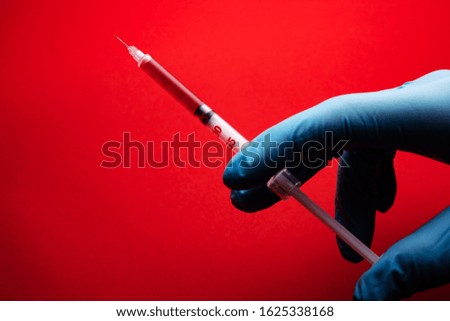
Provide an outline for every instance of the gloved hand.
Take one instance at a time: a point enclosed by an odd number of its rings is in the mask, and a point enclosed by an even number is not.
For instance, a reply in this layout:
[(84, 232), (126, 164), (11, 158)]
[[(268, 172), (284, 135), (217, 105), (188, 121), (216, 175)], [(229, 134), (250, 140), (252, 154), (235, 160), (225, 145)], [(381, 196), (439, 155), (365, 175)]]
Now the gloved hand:
[[(439, 70), (396, 88), (375, 92), (338, 96), (287, 119), (260, 134), (245, 148), (235, 155), (227, 166), (223, 177), (225, 185), (232, 189), (231, 198), (234, 207), (247, 212), (255, 212), (271, 206), (280, 199), (266, 187), (267, 180), (286, 166), (303, 184), (324, 167), (331, 158), (341, 156), (335, 201), (335, 218), (367, 245), (371, 245), (374, 231), (375, 211), (386, 212), (392, 205), (397, 191), (393, 161), (396, 149), (423, 155), (450, 164), (450, 70)], [(448, 209), (416, 232), (392, 246), (372, 268), (366, 272), (358, 282), (354, 295), (354, 299), (398, 299), (407, 297), (416, 292), (450, 282), (450, 213)], [(363, 259), (343, 242), (337, 239), (339, 249), (344, 258), (352, 262), (358, 262)]]

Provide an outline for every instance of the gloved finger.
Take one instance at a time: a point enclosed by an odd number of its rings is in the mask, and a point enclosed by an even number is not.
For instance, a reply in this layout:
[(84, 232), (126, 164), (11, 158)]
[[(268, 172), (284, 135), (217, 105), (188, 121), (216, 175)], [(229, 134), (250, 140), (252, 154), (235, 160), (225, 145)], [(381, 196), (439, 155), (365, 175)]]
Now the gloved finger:
[(388, 90), (377, 92), (341, 96), (330, 99), (312, 108), (291, 117), (274, 126), (255, 138), (249, 147), (236, 154), (226, 167), (223, 178), (226, 185), (232, 189), (247, 189), (265, 184), (276, 172), (286, 167), (295, 167), (300, 181), (315, 174), (330, 159), (339, 155), (344, 147), (357, 150), (362, 148), (400, 150), (412, 152), (446, 162), (450, 162), (450, 151), (448, 140), (450, 133), (450, 115), (448, 111), (450, 107), (450, 76), (441, 79), (402, 89)]
[(251, 189), (243, 190), (231, 190), (231, 199), (233, 206), (242, 211), (250, 213), (256, 212), (262, 210), (271, 206), (281, 200), (276, 194), (269, 190), (266, 185), (262, 185)]
[[(297, 178), (303, 183), (311, 177), (320, 169), (324, 167), (329, 159), (338, 156), (345, 146), (345, 142), (334, 141), (335, 136), (332, 131), (324, 131), (324, 124), (340, 126), (340, 122), (333, 117), (336, 113), (335, 108), (339, 103), (332, 98), (315, 107), (293, 116), (270, 128), (259, 135), (231, 159), (226, 168), (223, 177), (224, 184), (233, 190), (248, 189), (266, 184), (268, 180), (280, 170), (286, 168), (296, 171)], [(340, 135), (341, 131), (335, 135)], [(327, 140), (331, 142), (326, 144)]]
[[(387, 211), (392, 205), (395, 198), (396, 190), (396, 185), (395, 174), (393, 166), (393, 158), (396, 151), (384, 150), (366, 150), (364, 151), (345, 151), (340, 161), (340, 165), (338, 171), (337, 188), (335, 200), (335, 215), (337, 220), (369, 247), (372, 243), (375, 225), (375, 218), (376, 210), (381, 210)], [(337, 245), (343, 257), (347, 260), (354, 263), (360, 262), (364, 259), (352, 249), (344, 242), (337, 237)]]
[(409, 297), (415, 293), (450, 283), (450, 206), (438, 215), (413, 233), (396, 243), (383, 254), (378, 262), (362, 275), (355, 287), (354, 300), (397, 300)]
[[(236, 208), (245, 212), (251, 213), (265, 209), (277, 203), (281, 199), (277, 195), (268, 188), (266, 184), (248, 189), (236, 190), (231, 190), (231, 199), (232, 203)], [(302, 171), (302, 167), (295, 167), (289, 169), (295, 177), (301, 177), (302, 181), (302, 185), (306, 183), (316, 171), (307, 171), (309, 172)]]
[[(355, 152), (350, 152), (346, 151), (340, 161), (340, 165), (338, 170), (337, 189), (335, 199), (335, 216), (338, 221), (359, 239), (370, 248), (373, 237), (375, 225), (376, 201), (376, 197), (374, 187), (375, 166), (374, 162)], [(360, 262), (364, 259), (337, 236), (337, 244), (342, 256), (347, 260), (354, 263)]]

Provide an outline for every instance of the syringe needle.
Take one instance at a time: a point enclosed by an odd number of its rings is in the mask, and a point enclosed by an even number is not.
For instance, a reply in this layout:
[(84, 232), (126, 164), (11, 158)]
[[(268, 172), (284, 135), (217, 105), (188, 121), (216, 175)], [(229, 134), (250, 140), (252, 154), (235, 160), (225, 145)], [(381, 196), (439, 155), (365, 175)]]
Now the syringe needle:
[(128, 48), (130, 47), (121, 39), (117, 36), (115, 36), (116, 38)]

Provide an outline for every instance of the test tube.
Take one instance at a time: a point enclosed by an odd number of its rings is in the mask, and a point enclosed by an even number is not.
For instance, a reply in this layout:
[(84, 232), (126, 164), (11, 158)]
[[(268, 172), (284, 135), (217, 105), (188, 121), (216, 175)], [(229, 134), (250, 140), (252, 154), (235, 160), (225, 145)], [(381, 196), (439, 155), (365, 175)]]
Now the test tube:
[[(119, 38), (117, 37), (127, 48), (129, 53), (137, 63), (140, 68), (152, 78), (192, 113), (221, 140), (230, 148), (237, 153), (243, 145), (248, 142), (244, 137), (209, 107), (204, 103), (193, 93), (148, 54), (145, 54), (134, 46), (129, 46)], [(295, 199), (327, 226), (341, 239), (371, 264), (375, 264), (379, 258), (374, 252), (350, 232), (346, 228), (327, 213), (300, 190), (301, 182), (285, 168), (275, 175), (268, 181), (267, 186), (274, 192), (283, 199), (287, 199), (290, 195)]]

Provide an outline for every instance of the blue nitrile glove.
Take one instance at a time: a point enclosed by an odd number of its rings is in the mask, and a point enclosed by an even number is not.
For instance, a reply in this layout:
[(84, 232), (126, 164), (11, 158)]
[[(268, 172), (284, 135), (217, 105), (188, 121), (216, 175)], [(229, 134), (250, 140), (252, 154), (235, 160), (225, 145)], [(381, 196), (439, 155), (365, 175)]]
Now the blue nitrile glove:
[(408, 297), (417, 292), (436, 287), (450, 282), (450, 206), (419, 229), (390, 247), (381, 257), (379, 261), (370, 268), (357, 282), (354, 294), (354, 300), (396, 300)]
[[(439, 70), (396, 88), (375, 92), (338, 96), (287, 119), (260, 134), (230, 161), (224, 173), (224, 183), (232, 189), (231, 198), (234, 207), (247, 212), (254, 212), (269, 207), (280, 199), (266, 187), (267, 180), (281, 169), (287, 167), (303, 184), (323, 167), (330, 158), (341, 156), (335, 202), (336, 219), (367, 245), (371, 245), (373, 236), (376, 210), (385, 212), (392, 206), (396, 191), (396, 185), (393, 161), (396, 149), (423, 155), (450, 164), (450, 70)], [(428, 235), (434, 235), (435, 224), (426, 225), (427, 233), (415, 233), (400, 242), (384, 254), (383, 259), (364, 275), (358, 284), (354, 298), (377, 299), (406, 297), (414, 292), (449, 282), (448, 278), (435, 273), (437, 265), (443, 264), (446, 271), (450, 271), (450, 262), (442, 259), (449, 250), (450, 221), (447, 214), (443, 235), (444, 243), (428, 249), (438, 260), (424, 266), (419, 264), (423, 258), (410, 244), (430, 244)], [(338, 238), (338, 245), (343, 257), (352, 262), (359, 262), (362, 258)], [(391, 276), (392, 284), (379, 284), (378, 290), (369, 292), (366, 285), (378, 282), (380, 265), (383, 273)], [(402, 264), (393, 264), (391, 251), (399, 251), (410, 260), (402, 260)], [(409, 269), (418, 268), (414, 280), (408, 279)], [(395, 275), (401, 265), (405, 275)]]

